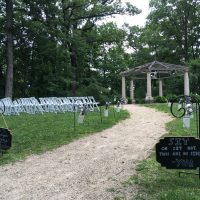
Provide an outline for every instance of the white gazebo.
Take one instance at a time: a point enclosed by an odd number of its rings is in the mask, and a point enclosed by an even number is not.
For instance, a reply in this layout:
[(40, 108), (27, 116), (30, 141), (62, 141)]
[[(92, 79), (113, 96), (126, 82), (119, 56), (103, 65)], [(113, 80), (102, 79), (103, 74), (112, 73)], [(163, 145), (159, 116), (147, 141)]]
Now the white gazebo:
[(135, 88), (134, 84), (134, 80), (139, 79), (146, 79), (147, 81), (147, 89), (146, 96), (145, 100), (148, 102), (153, 101), (151, 82), (152, 79), (157, 79), (159, 82), (159, 96), (163, 96), (163, 79), (170, 78), (178, 76), (184, 76), (184, 92), (185, 96), (190, 94), (189, 81), (189, 72), (188, 67), (172, 64), (155, 61), (154, 62), (148, 63), (141, 66), (135, 67), (133, 68), (120, 73), (122, 77), (122, 98), (126, 98), (126, 79), (127, 77), (130, 81), (130, 97), (134, 103), (135, 99), (134, 98), (134, 92)]

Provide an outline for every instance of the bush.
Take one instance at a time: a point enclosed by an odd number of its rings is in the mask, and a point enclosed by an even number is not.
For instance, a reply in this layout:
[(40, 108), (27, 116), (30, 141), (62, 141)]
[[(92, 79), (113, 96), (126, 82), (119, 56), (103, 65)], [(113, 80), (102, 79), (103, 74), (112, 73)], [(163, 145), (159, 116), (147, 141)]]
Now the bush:
[(157, 103), (166, 103), (167, 101), (167, 99), (163, 96), (157, 96), (154, 98), (154, 102)]
[(192, 99), (192, 102), (196, 103), (196, 102), (200, 103), (200, 95), (196, 94), (192, 94), (191, 92), (191, 95), (190, 95)]
[(167, 95), (167, 98), (168, 102), (177, 102), (177, 95), (173, 94), (169, 94), (171, 95)]
[(145, 99), (140, 99), (136, 98), (135, 101), (136, 104), (145, 104)]
[(129, 100), (127, 102), (128, 104), (132, 104), (133, 103), (131, 98), (126, 99)]

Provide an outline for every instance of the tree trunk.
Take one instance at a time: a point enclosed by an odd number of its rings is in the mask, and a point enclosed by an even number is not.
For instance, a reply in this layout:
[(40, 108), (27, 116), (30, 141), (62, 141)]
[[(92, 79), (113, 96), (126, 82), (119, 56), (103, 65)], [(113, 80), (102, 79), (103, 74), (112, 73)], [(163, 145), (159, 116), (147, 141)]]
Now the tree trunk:
[(13, 91), (13, 37), (12, 33), (13, 23), (13, 4), (12, 0), (6, 0), (6, 29), (7, 41), (6, 45), (7, 55), (7, 69), (6, 76), (5, 93), (5, 97), (11, 97), (12, 99)]
[(187, 6), (187, 2), (186, 0), (184, 11), (184, 16), (185, 14), (184, 19), (184, 53), (185, 61), (186, 63), (189, 59), (188, 50), (189, 50), (188, 39), (188, 25), (189, 21), (188, 23), (189, 17), (189, 12), (190, 8)]
[(77, 57), (76, 46), (75, 48), (73, 44), (72, 43), (70, 50), (70, 52), (71, 56), (70, 54), (71, 59), (72, 73), (73, 82), (72, 85), (72, 92), (73, 96), (76, 96), (77, 89), (77, 85), (78, 77), (77, 78), (78, 68)]

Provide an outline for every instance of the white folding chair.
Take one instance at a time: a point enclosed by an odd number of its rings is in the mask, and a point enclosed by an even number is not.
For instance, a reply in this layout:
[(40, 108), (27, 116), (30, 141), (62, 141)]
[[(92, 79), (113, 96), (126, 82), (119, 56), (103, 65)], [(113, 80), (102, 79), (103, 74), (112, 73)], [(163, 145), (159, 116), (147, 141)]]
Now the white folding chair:
[(93, 107), (98, 109), (99, 112), (100, 110), (98, 106), (99, 103), (95, 101), (94, 97), (92, 96), (88, 96), (88, 101), (89, 99), (90, 103)]
[(18, 109), (18, 105), (14, 105), (11, 99), (11, 98), (8, 97), (6, 98), (1, 99), (1, 100), (4, 105), (4, 115), (10, 115), (14, 114), (15, 115), (19, 115)]

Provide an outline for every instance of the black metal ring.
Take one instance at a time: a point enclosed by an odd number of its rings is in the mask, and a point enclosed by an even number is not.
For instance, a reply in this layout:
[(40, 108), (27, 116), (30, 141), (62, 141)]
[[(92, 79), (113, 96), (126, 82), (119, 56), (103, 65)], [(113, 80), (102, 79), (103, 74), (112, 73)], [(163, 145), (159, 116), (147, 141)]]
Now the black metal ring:
[(177, 110), (179, 111), (183, 110), (184, 111), (183, 114), (182, 114), (179, 116), (174, 114), (173, 110), (173, 106), (174, 102), (172, 102), (170, 108), (170, 110), (173, 116), (177, 118), (180, 118), (184, 116), (186, 111), (186, 109), (182, 107)]
[[(199, 107), (199, 103), (197, 97), (193, 96), (192, 97), (185, 95), (181, 95), (177, 97), (177, 102), (179, 102), (181, 98), (186, 102), (187, 98), (190, 98), (191, 104), (194, 103), (198, 104)], [(184, 116), (186, 112), (186, 109), (183, 107), (179, 108), (178, 111), (179, 113), (182, 109), (183, 110), (183, 114), (179, 115), (181, 116), (175, 114), (173, 111), (173, 104), (176, 102), (174, 101), (172, 102), (171, 103), (170, 110), (173, 116), (177, 118), (180, 118)]]

